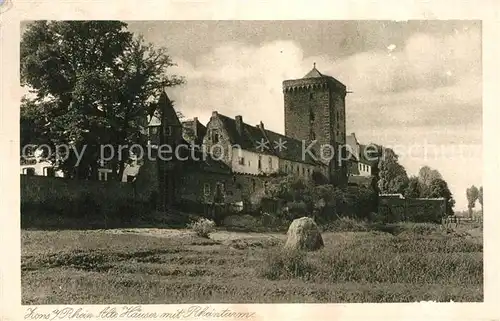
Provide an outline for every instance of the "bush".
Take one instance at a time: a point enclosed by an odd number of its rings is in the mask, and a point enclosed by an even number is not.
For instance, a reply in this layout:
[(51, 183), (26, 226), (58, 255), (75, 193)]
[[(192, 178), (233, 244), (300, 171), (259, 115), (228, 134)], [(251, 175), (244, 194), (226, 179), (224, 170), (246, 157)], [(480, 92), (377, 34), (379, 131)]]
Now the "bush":
[(203, 218), (201, 218), (196, 221), (192, 223), (188, 224), (188, 228), (189, 228), (194, 231), (197, 235), (201, 237), (208, 238), (210, 233), (212, 233), (215, 229), (215, 222), (209, 219)]

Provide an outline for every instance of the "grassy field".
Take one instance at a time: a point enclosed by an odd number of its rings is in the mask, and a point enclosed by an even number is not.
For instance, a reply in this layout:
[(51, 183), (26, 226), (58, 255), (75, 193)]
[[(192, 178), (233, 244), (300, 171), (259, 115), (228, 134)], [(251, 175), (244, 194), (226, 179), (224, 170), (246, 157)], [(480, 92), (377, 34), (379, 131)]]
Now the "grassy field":
[(410, 302), (426, 300), (466, 302), (483, 301), (483, 259), (481, 234), (452, 233), (426, 228), (410, 228), (391, 233), (377, 231), (357, 232), (324, 232), (325, 249), (310, 253), (287, 253), (280, 250), (286, 236), (282, 233), (259, 233), (216, 231), (207, 240), (185, 230), (147, 229), (76, 231), (22, 231), (22, 304), (119, 304), (142, 303), (146, 304), (189, 303), (266, 303), (289, 302)]

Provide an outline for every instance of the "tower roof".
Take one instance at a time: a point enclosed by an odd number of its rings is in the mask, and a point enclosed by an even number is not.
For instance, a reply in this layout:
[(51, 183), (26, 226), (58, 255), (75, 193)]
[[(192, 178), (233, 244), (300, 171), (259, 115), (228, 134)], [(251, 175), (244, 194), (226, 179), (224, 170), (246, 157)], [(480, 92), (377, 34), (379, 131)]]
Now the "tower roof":
[(321, 78), (325, 76), (319, 72), (316, 68), (316, 63), (313, 64), (313, 69), (306, 74), (303, 78), (303, 79), (310, 78)]

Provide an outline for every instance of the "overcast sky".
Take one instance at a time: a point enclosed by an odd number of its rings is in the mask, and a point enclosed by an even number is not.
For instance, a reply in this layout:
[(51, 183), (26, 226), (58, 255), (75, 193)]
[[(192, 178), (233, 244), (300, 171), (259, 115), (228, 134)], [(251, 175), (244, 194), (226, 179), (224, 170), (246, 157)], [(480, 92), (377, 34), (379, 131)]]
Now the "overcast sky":
[(188, 119), (197, 116), (205, 125), (214, 110), (232, 117), (242, 115), (245, 122), (253, 124), (263, 121), (265, 127), (278, 132), (284, 132), (282, 80), (302, 77), (310, 70), (315, 62), (318, 70), (343, 82), (352, 93), (346, 98), (347, 134), (354, 132), (361, 143), (376, 143), (395, 148), (410, 175), (416, 175), (421, 166), (426, 165), (439, 170), (448, 183), (457, 202), (456, 209), (466, 209), (465, 189), (472, 184), (482, 185), (482, 119), (481, 26), (479, 22), (463, 21), (429, 21), (415, 22), (365, 21), (180, 21), (171, 22), (152, 21), (148, 22), (128, 22), (130, 31), (142, 34), (148, 42), (167, 48), (177, 66), (170, 71), (186, 78), (187, 84), (168, 92), (178, 108)]

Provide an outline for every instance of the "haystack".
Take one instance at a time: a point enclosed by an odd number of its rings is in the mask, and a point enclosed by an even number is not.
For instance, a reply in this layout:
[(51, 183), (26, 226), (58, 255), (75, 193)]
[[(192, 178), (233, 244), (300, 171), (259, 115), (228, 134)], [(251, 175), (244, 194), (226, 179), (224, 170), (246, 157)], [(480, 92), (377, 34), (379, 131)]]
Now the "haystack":
[(324, 243), (318, 227), (314, 221), (314, 220), (308, 217), (302, 217), (293, 221), (289, 227), (287, 234), (287, 240), (285, 244), (285, 249), (296, 250), (303, 250), (312, 251), (317, 250), (323, 247)]

